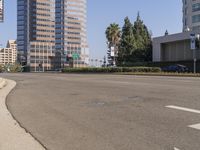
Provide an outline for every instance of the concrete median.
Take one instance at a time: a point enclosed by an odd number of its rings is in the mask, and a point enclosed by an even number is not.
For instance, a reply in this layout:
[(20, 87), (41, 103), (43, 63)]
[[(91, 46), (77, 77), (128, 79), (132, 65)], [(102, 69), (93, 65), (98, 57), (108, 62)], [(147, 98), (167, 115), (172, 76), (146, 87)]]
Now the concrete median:
[(0, 78), (0, 89), (2, 89), (5, 85), (6, 87), (6, 80), (2, 78)]
[(16, 85), (16, 82), (9, 80), (7, 80), (0, 78), (0, 134), (0, 150), (44, 150), (43, 146), (35, 139), (30, 134), (25, 131), (25, 129), (21, 128), (19, 124), (18, 124), (16, 120), (14, 120), (12, 116), (8, 110), (6, 104), (6, 98), (7, 96), (10, 92)]

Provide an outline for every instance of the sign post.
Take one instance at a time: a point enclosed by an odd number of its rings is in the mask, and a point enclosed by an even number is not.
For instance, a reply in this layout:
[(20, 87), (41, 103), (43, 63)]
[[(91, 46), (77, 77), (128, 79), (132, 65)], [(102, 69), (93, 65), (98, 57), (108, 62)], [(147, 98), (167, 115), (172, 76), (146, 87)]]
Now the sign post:
[(196, 73), (196, 60), (197, 62), (196, 55), (196, 48), (197, 50), (196, 42), (200, 42), (199, 39), (200, 41), (200, 35), (199, 34), (195, 35), (196, 34), (191, 34), (190, 36), (191, 42), (190, 46), (191, 44), (191, 50), (193, 50), (193, 61), (194, 65), (193, 63), (194, 70), (193, 68), (194, 72), (195, 75)]
[(113, 61), (113, 65), (116, 66), (116, 62), (115, 57), (116, 57), (115, 48), (113, 45), (111, 48), (111, 58), (112, 56), (114, 60)]
[(190, 41), (191, 39), (190, 44), (190, 48), (191, 50), (195, 50), (196, 49), (196, 45), (195, 40), (196, 42), (196, 38), (195, 34), (190, 34)]
[(78, 53), (74, 53), (72, 55), (73, 61), (73, 65), (74, 67), (74, 62), (76, 59), (78, 64), (78, 61), (79, 57), (80, 57)]

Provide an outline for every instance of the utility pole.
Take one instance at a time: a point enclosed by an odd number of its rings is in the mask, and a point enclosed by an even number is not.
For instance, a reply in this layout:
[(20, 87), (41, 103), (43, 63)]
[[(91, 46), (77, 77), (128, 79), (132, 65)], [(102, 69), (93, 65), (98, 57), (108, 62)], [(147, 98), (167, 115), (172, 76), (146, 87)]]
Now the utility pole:
[(194, 72), (196, 75), (197, 70), (196, 72), (196, 63), (197, 61), (196, 52), (200, 47), (200, 35), (198, 34), (197, 33), (195, 43), (196, 47), (193, 51), (193, 55), (194, 65)]
[(200, 35), (198, 34), (192, 34), (190, 35), (191, 43), (191, 47), (190, 47), (192, 51), (193, 49), (193, 71), (195, 75), (196, 73), (196, 60), (197, 62), (196, 54), (196, 50), (199, 49), (200, 41)]

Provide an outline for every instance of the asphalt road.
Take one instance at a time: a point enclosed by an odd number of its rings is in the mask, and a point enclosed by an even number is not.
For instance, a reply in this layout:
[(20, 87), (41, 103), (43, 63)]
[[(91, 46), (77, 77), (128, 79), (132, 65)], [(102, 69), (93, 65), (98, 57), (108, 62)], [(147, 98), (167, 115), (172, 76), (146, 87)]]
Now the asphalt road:
[[(9, 109), (16, 119), (43, 144), (50, 150), (200, 150), (200, 144), (200, 78), (157, 77), (128, 76), (114, 75), (85, 75), (63, 74), (1, 74), (1, 76), (17, 81), (17, 86), (13, 92), (8, 96), (7, 103)], [(188, 127), (193, 124), (196, 128)], [(165, 107), (173, 104), (174, 107)]]

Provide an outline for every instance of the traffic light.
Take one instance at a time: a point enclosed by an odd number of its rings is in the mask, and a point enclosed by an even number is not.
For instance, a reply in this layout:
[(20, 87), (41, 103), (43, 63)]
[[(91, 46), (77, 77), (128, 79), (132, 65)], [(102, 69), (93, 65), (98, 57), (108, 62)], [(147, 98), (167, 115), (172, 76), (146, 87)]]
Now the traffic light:
[(69, 55), (66, 55), (66, 61), (68, 62), (70, 58)]
[(195, 41), (196, 49), (200, 49), (200, 41), (197, 37)]
[(42, 68), (42, 63), (39, 63), (39, 67)]

